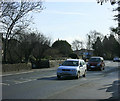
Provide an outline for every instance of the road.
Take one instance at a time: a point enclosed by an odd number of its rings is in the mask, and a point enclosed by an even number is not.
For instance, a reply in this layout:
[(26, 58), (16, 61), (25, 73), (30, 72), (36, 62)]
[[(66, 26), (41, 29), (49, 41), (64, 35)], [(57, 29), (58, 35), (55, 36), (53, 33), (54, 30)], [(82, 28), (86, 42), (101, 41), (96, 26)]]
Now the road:
[(118, 99), (119, 95), (118, 90), (119, 92), (119, 88), (118, 86), (120, 82), (119, 78), (118, 77), (120, 65), (119, 66), (120, 63), (116, 62), (109, 61), (105, 61), (106, 67), (104, 71), (87, 71), (87, 74), (85, 78), (83, 77), (78, 78), (80, 79), (68, 78), (63, 78), (59, 80), (57, 79), (56, 74), (56, 69), (58, 68), (43, 69), (37, 70), (33, 70), (27, 73), (28, 72), (14, 74), (4, 75), (2, 77), (2, 83), (0, 83), (2, 86), (2, 95), (3, 99)]

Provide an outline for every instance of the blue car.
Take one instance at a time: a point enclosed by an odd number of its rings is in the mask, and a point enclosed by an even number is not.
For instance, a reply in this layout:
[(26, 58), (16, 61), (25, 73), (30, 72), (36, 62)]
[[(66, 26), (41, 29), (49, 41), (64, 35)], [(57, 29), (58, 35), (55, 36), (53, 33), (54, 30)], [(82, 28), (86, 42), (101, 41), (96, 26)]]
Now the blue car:
[(120, 62), (120, 58), (118, 57), (114, 57), (113, 60), (113, 62)]

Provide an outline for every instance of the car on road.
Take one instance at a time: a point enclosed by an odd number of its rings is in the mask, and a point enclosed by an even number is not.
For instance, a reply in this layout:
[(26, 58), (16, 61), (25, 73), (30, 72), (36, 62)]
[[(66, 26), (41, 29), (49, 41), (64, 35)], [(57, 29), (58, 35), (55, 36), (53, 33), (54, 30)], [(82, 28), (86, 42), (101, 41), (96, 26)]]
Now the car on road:
[(118, 57), (114, 57), (113, 60), (113, 62), (120, 62), (120, 58)]
[(105, 65), (103, 57), (98, 57), (100, 56), (96, 57), (91, 57), (88, 62), (87, 65), (87, 70), (100, 70), (101, 71), (105, 69)]
[(66, 76), (75, 77), (77, 79), (81, 76), (85, 77), (86, 76), (86, 72), (87, 70), (85, 61), (81, 59), (68, 59), (66, 60), (58, 67), (57, 72), (57, 77), (59, 80), (62, 76)]

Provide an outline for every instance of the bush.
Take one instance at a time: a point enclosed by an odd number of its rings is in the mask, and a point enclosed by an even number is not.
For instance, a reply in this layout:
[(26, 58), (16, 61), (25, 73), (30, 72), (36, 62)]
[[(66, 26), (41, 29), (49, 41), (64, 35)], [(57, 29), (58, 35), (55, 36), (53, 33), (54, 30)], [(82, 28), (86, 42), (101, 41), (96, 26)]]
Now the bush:
[(69, 57), (73, 59), (77, 59), (80, 58), (76, 55), (78, 54), (73, 53), (68, 55), (70, 56)]
[(31, 63), (33, 63), (37, 60), (36, 59), (35, 57), (31, 55), (29, 59)]
[(39, 60), (41, 61), (36, 61), (32, 63), (32, 69), (45, 68), (49, 68), (50, 67), (49, 62), (49, 60)]

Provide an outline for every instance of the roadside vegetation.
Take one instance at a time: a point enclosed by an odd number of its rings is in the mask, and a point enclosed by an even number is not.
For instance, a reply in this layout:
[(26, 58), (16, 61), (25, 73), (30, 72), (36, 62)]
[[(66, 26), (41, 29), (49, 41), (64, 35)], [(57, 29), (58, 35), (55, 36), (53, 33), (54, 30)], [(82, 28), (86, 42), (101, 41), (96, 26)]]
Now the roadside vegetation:
[(95, 31), (91, 31), (87, 34), (86, 32), (87, 40), (86, 44), (80, 40), (74, 40), (72, 44), (69, 43), (65, 40), (56, 40), (53, 44), (51, 38), (48, 37), (44, 35), (45, 34), (37, 31), (35, 31), (31, 30), (29, 26), (31, 24), (30, 19), (32, 19), (27, 16), (31, 11), (35, 10), (40, 12), (45, 9), (44, 8), (41, 1), (33, 3), (23, 2), (17, 3), (19, 2), (1, 2), (1, 5), (4, 12), (0, 15), (2, 25), (3, 23), (2, 42), (2, 63), (8, 64), (22, 63), (26, 63), (30, 62), (34, 63), (35, 62), (39, 63), (43, 60), (58, 59), (63, 59), (71, 57), (72, 58), (80, 58), (73, 52), (76, 50), (84, 49), (83, 48), (84, 45), (87, 50), (93, 50), (93, 55), (99, 56), (103, 56), (106, 59), (113, 59), (113, 57), (118, 56), (120, 57), (120, 51), (119, 53), (120, 48), (120, 44), (118, 41), (117, 28), (112, 28), (110, 29), (111, 33), (107, 34), (109, 35), (104, 36), (105, 33), (100, 33), (94, 30)]

